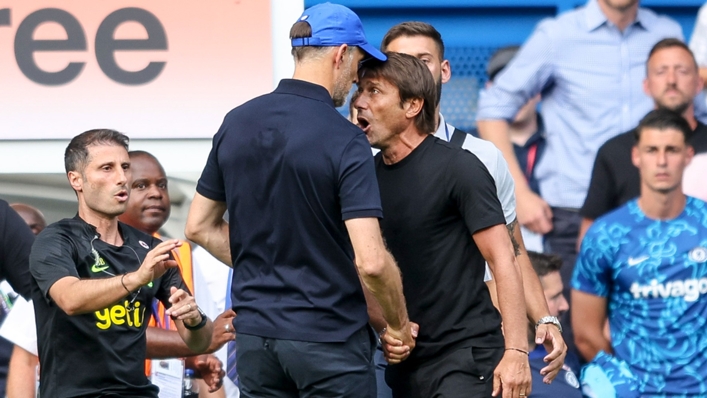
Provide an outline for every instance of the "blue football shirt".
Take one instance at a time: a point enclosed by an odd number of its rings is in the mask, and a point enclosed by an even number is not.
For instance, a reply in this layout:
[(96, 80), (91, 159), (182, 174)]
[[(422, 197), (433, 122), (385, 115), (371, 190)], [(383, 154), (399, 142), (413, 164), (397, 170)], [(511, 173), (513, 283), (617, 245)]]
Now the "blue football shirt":
[(649, 219), (642, 211), (635, 200), (598, 219), (586, 234), (574, 272), (572, 287), (580, 291), (607, 298), (612, 344), (616, 357), (627, 362), (640, 383), (643, 397), (707, 397), (707, 295), (707, 204), (688, 196), (685, 209), (677, 218), (665, 221)]

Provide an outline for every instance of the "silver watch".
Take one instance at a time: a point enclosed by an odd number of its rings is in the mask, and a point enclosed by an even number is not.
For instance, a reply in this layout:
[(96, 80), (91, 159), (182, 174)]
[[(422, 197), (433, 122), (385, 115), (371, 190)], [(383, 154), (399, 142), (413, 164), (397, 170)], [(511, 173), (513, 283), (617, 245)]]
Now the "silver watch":
[(556, 316), (544, 316), (536, 323), (535, 327), (536, 331), (540, 324), (554, 324), (559, 330), (562, 334), (563, 329), (559, 320)]

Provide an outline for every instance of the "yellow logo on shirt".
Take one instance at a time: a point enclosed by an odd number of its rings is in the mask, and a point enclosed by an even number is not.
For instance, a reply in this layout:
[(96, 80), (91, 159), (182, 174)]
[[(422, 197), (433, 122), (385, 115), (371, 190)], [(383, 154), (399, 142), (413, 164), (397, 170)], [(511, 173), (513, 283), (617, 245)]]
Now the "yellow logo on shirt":
[(138, 301), (133, 304), (134, 309), (127, 310), (130, 305), (129, 301), (125, 300), (122, 304), (117, 304), (99, 311), (95, 311), (95, 315), (97, 319), (96, 325), (99, 329), (106, 330), (114, 325), (118, 326), (126, 324), (130, 327), (139, 328), (143, 325), (145, 314), (145, 307)]

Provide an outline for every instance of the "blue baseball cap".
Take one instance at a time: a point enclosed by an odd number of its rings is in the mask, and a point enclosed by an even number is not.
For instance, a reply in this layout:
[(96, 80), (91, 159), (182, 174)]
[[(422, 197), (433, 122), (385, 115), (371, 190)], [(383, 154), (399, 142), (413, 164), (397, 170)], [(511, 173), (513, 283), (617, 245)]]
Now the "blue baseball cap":
[(295, 38), (291, 40), (292, 47), (313, 46), (338, 46), (345, 44), (352, 46), (357, 46), (369, 55), (381, 61), (385, 61), (387, 56), (367, 42), (360, 18), (350, 9), (342, 5), (327, 2), (313, 6), (305, 10), (298, 20), (307, 22), (310, 26), (312, 31), (312, 36), (307, 38)]

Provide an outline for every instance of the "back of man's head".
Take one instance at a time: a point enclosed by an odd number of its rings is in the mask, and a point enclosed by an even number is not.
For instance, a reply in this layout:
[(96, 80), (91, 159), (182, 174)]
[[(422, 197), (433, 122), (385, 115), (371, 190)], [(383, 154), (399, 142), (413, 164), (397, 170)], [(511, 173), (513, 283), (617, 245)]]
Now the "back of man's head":
[(70, 142), (65, 151), (64, 160), (66, 173), (73, 171), (83, 173), (85, 167), (89, 161), (89, 156), (88, 147), (94, 145), (112, 145), (121, 146), (128, 150), (129, 138), (125, 135), (114, 130), (106, 129), (94, 129), (82, 133), (74, 137)]
[(528, 251), (528, 256), (533, 267), (537, 275), (541, 278), (553, 272), (559, 271), (562, 266), (562, 260), (559, 256), (555, 255), (550, 255), (536, 252), (532, 251)]
[(39, 234), (46, 226), (46, 220), (44, 216), (40, 210), (30, 205), (22, 203), (13, 203), (9, 205), (9, 206), (18, 213), (25, 222), (30, 228), (35, 235)]
[(433, 40), (438, 49), (438, 56), (440, 61), (444, 60), (445, 46), (441, 34), (430, 24), (424, 22), (414, 21), (409, 21), (398, 24), (389, 29), (382, 40), (381, 45), (381, 51), (388, 52), (388, 46), (395, 40), (401, 37), (411, 37), (420, 36), (427, 37)]
[(415, 125), (421, 132), (428, 133), (434, 132), (436, 127), (435, 116), (436, 112), (435, 105), (437, 90), (433, 77), (423, 62), (410, 55), (392, 52), (387, 54), (388, 60), (384, 62), (372, 60), (363, 63), (359, 70), (359, 81), (364, 77), (384, 79), (393, 85), (398, 89), (401, 105), (410, 99), (417, 98), (424, 100), (421, 111), (415, 116)]
[(492, 54), (487, 64), (486, 71), (489, 82), (493, 82), (498, 74), (504, 70), (505, 68), (516, 55), (520, 48), (518, 45), (501, 47)]
[(290, 36), (292, 48), (292, 53), (297, 63), (312, 58), (318, 58), (330, 47), (338, 47), (345, 44), (351, 47), (357, 47), (370, 56), (383, 61), (387, 58), (384, 54), (368, 43), (359, 17), (352, 11), (345, 6), (329, 3), (322, 3), (306, 9), (290, 30)]

